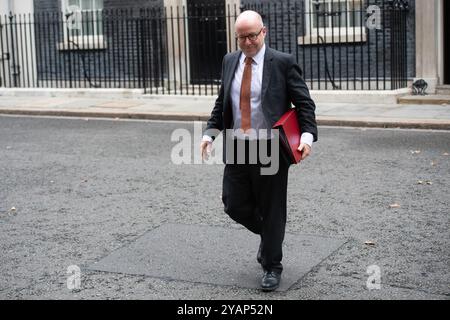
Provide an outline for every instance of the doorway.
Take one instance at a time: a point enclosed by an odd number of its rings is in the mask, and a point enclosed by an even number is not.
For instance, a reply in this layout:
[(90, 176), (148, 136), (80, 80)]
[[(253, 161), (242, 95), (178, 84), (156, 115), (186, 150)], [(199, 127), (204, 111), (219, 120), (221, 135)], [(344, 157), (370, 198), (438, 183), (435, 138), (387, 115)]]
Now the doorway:
[(221, 76), (221, 70), (222, 58), (227, 52), (227, 36), (226, 9), (225, 0), (187, 0), (187, 7), (189, 30), (189, 48), (190, 62), (191, 84), (208, 84), (219, 83)]

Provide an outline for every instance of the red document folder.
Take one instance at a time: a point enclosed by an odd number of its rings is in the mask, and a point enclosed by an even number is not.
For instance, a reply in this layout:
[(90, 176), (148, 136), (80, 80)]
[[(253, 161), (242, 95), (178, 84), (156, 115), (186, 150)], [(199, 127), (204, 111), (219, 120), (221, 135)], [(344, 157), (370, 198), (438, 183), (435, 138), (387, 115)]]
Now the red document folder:
[(290, 109), (274, 124), (273, 129), (279, 129), (280, 143), (283, 149), (288, 156), (292, 164), (295, 164), (300, 162), (302, 154), (301, 152), (297, 150), (300, 144), (301, 134), (297, 116), (295, 109)]

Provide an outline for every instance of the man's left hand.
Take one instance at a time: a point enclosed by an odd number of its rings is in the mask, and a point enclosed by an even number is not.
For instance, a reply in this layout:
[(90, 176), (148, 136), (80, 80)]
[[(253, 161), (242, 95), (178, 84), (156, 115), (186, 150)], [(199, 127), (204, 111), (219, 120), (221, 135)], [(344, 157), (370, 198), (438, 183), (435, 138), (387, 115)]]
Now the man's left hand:
[(302, 142), (298, 148), (298, 151), (302, 152), (302, 156), (301, 160), (303, 160), (308, 156), (309, 156), (311, 152), (311, 147), (307, 144), (303, 143)]

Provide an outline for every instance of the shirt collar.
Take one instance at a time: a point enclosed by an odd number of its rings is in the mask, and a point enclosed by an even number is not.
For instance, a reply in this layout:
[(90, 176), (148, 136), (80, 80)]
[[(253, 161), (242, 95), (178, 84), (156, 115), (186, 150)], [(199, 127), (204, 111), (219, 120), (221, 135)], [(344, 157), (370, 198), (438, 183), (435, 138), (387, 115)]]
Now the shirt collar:
[[(264, 60), (264, 54), (265, 56), (266, 47), (264, 43), (263, 46), (259, 51), (253, 58), (253, 62), (257, 64), (257, 65), (262, 64)], [(243, 53), (240, 58), (240, 63), (243, 64), (246, 56)]]

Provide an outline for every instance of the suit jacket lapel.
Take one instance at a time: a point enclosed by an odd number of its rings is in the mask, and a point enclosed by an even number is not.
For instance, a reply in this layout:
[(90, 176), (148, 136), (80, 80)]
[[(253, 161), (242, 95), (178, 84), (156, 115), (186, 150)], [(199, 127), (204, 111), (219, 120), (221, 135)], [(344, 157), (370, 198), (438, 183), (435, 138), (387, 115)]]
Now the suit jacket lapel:
[(263, 75), (261, 93), (261, 105), (263, 108), (264, 104), (264, 98), (267, 91), (271, 74), (272, 70), (272, 65), (273, 55), (272, 50), (268, 47), (266, 47), (266, 53), (265, 51), (263, 70)]

